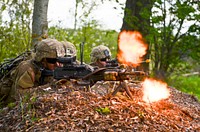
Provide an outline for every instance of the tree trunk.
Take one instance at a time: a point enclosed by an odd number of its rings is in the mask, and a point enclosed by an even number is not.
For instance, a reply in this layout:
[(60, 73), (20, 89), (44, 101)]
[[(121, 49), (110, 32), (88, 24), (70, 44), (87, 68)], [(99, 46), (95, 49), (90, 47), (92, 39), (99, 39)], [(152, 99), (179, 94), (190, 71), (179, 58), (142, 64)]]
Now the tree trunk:
[(34, 49), (37, 44), (37, 42), (48, 36), (48, 27), (47, 16), (48, 4), (49, 0), (35, 0), (34, 3), (33, 19), (32, 26), (32, 43), (34, 47)]
[[(122, 23), (121, 31), (126, 30), (132, 31), (136, 30), (138, 31), (142, 34), (144, 38), (148, 35), (149, 31), (148, 32), (150, 25), (150, 21), (151, 11), (153, 3), (153, 1), (149, 0), (127, 0), (124, 12), (123, 25)], [(149, 64), (147, 63), (143, 63), (139, 68), (140, 70), (149, 71)], [(148, 48), (147, 53), (144, 57), (145, 60), (149, 58), (149, 50)], [(147, 44), (149, 43), (147, 42), (146, 42)]]

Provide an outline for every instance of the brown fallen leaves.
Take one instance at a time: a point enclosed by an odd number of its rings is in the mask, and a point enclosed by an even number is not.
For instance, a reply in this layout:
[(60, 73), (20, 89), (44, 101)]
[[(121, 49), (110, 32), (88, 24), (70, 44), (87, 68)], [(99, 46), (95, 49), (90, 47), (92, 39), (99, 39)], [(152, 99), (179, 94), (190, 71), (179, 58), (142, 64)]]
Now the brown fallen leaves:
[(110, 95), (102, 96), (93, 93), (81, 91), (71, 90), (62, 87), (61, 89), (36, 95), (24, 102), (18, 102), (14, 108), (5, 108), (1, 110), (0, 119), (0, 131), (71, 131), (97, 131), (118, 132), (122, 131), (131, 132), (136, 131), (140, 132), (153, 131), (200, 131), (200, 103), (192, 96), (181, 92), (173, 88), (170, 88), (171, 93), (171, 97), (168, 99), (149, 104), (142, 101), (142, 92), (140, 88), (131, 88), (132, 95), (135, 96), (133, 100), (128, 99), (125, 92), (119, 92), (114, 97)]

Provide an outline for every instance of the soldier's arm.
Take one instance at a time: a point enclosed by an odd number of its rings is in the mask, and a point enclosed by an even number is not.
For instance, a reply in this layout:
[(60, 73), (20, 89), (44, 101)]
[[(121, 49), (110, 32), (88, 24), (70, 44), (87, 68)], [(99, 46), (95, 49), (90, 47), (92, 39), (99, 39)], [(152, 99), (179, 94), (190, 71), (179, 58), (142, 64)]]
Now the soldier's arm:
[(29, 64), (25, 62), (26, 63), (21, 64), (16, 71), (15, 79), (14, 83), (15, 81), (15, 86), (22, 88), (29, 88), (34, 86), (35, 79), (35, 75), (34, 70)]
[(19, 80), (17, 82), (18, 85), (23, 88), (29, 88), (34, 86), (34, 76), (32, 72), (33, 71), (27, 70), (29, 71), (25, 71), (23, 75), (19, 77)]

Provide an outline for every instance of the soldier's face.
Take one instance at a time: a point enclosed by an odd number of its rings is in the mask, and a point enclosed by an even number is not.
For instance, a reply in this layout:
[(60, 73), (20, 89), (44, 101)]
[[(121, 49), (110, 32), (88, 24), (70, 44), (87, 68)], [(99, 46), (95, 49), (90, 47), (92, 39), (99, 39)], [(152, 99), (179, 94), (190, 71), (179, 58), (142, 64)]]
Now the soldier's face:
[(51, 70), (53, 70), (57, 67), (61, 67), (61, 64), (57, 62), (55, 64), (47, 63), (45, 68)]
[(98, 62), (96, 62), (99, 68), (100, 68), (106, 67), (106, 61), (108, 61), (108, 58), (105, 58), (101, 59), (96, 61)]
[(56, 61), (58, 60), (54, 58), (47, 58), (45, 59), (44, 59), (43, 63), (42, 63), (44, 67), (45, 68), (49, 70), (53, 70), (57, 67), (62, 67), (62, 64)]

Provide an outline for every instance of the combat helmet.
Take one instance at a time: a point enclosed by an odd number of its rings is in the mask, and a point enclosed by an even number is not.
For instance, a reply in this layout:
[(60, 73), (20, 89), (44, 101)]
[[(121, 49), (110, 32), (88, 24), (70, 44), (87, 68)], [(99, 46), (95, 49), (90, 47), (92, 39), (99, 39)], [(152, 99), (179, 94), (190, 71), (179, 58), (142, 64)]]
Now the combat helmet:
[(111, 53), (109, 48), (108, 47), (103, 45), (101, 45), (94, 47), (92, 50), (91, 54), (90, 55), (92, 64), (93, 63), (100, 59), (106, 58), (110, 59), (111, 57)]
[(62, 43), (54, 39), (48, 39), (50, 38), (46, 39), (45, 39), (39, 42), (36, 47), (35, 60), (35, 61), (39, 62), (44, 58), (52, 58), (63, 57), (65, 55), (65, 51)]
[(73, 43), (66, 41), (62, 41), (63, 46), (64, 44), (65, 52), (65, 56), (68, 57), (75, 57), (77, 55), (77, 51), (75, 45)]

